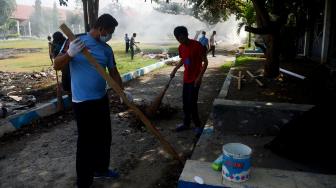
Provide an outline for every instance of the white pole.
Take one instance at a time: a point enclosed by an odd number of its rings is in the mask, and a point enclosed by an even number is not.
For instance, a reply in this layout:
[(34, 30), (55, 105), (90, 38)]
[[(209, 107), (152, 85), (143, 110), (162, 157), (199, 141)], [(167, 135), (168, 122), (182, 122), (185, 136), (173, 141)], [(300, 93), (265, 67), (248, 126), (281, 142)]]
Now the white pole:
[(325, 3), (324, 18), (323, 35), (322, 43), (321, 56), (321, 63), (326, 63), (328, 59), (328, 49), (330, 41), (331, 16), (331, 0), (326, 0)]
[(30, 38), (32, 36), (31, 31), (31, 24), (29, 20), (28, 22), (28, 26), (29, 34)]
[(289, 75), (293, 76), (300, 79), (304, 80), (306, 77), (293, 72), (280, 68), (279, 70), (281, 70), (279, 71)]
[(15, 20), (17, 21), (17, 33), (19, 37), (20, 35), (20, 24), (19, 20)]

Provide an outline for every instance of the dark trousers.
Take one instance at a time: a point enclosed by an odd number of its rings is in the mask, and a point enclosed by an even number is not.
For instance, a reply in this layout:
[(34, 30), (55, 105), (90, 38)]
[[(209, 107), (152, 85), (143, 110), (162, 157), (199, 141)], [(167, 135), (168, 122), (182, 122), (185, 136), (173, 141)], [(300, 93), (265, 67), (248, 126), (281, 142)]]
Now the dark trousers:
[(195, 88), (194, 83), (184, 83), (183, 88), (183, 101), (184, 121), (184, 125), (189, 126), (190, 126), (191, 120), (192, 119), (196, 127), (200, 127), (201, 125), (198, 113), (198, 105), (197, 105), (199, 89), (201, 87), (197, 86)]
[(126, 44), (126, 53), (130, 52), (129, 51), (129, 49), (130, 47), (128, 42), (124, 43)]
[(211, 45), (210, 47), (210, 51), (209, 49), (208, 54), (211, 50), (212, 51), (212, 55), (214, 58), (215, 54), (215, 45)]
[(73, 107), (77, 124), (78, 133), (77, 148), (76, 160), (77, 182), (77, 187), (88, 187), (92, 184), (94, 172), (105, 172), (109, 169), (110, 153), (110, 149), (112, 137), (111, 132), (111, 126), (109, 106), (107, 95), (101, 99), (95, 100), (86, 101), (78, 103), (73, 103)]
[(131, 56), (131, 60), (133, 60), (134, 56), (134, 47), (132, 45), (130, 48)]

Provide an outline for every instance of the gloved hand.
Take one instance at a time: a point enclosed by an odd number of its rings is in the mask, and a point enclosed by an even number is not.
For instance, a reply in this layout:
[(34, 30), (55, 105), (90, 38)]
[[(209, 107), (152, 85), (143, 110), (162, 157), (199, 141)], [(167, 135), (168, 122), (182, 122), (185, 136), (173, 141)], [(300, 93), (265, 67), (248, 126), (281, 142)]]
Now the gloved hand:
[(79, 38), (75, 39), (74, 41), (70, 42), (69, 49), (68, 48), (67, 52), (70, 57), (74, 57), (76, 55), (84, 49), (85, 45)]
[[(124, 91), (124, 93), (129, 101), (132, 102), (133, 102), (133, 97), (130, 92), (126, 91)], [(120, 96), (120, 102), (123, 103), (123, 100)]]

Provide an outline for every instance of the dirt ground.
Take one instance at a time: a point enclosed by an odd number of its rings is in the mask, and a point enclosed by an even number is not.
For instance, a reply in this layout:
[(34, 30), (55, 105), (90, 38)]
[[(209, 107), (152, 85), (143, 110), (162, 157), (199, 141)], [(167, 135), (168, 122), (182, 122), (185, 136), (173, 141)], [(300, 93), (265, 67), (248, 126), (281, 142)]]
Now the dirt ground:
[(229, 90), (227, 98), (233, 100), (265, 101), (272, 102), (297, 103), (296, 104), (314, 104), (313, 93), (315, 88), (310, 79), (313, 71), (317, 66), (318, 64), (313, 62), (303, 61), (298, 60), (294, 62), (282, 62), (280, 67), (285, 69), (302, 75), (308, 79), (303, 80), (281, 73), (279, 77), (275, 79), (269, 79), (261, 76), (257, 78), (259, 80), (265, 85), (261, 88), (246, 72), (248, 69), (253, 75), (258, 76), (263, 74), (264, 61), (254, 61), (245, 63), (236, 67), (233, 73), (234, 76), (238, 76), (238, 72), (241, 71), (244, 77), (241, 83), (241, 89), (239, 90), (237, 89), (238, 83), (237, 79), (233, 79), (231, 84)]
[[(76, 178), (75, 167), (75, 157), (77, 133), (75, 122), (70, 111), (62, 115), (55, 116), (41, 121), (39, 126), (26, 132), (20, 132), (0, 139), (0, 187), (74, 187)], [(125, 117), (127, 113), (126, 108), (117, 108), (121, 110), (112, 109), (111, 117), (112, 125), (112, 142), (110, 167), (118, 169), (122, 177), (117, 180), (96, 180), (93, 187), (111, 187), (115, 188), (124, 187), (130, 188), (135, 187), (149, 188), (156, 187), (175, 187), (182, 167), (170, 158), (156, 139), (142, 128), (137, 127)], [(193, 130), (180, 133), (176, 133), (172, 131), (176, 124), (180, 123), (183, 117), (181, 96), (182, 92), (182, 74), (180, 70), (172, 83), (163, 101), (164, 105), (169, 106), (175, 112), (166, 117), (156, 118), (153, 122), (165, 137), (182, 156), (189, 157), (192, 152), (196, 139)], [(226, 75), (222, 68), (223, 64), (230, 60), (227, 56), (218, 55), (214, 58), (209, 56), (209, 66), (204, 77), (199, 97), (199, 113), (203, 124), (207, 120), (214, 99), (218, 94), (223, 83)], [(159, 93), (168, 79), (173, 66), (168, 66), (128, 83), (126, 89), (132, 93), (137, 103), (142, 101), (149, 102)]]

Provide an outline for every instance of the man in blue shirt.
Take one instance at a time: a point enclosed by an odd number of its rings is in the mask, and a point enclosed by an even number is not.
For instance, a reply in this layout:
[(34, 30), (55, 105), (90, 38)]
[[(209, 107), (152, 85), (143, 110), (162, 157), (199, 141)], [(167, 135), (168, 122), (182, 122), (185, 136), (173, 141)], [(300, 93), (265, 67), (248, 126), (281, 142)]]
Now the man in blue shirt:
[(60, 54), (56, 58), (54, 64), (54, 69), (59, 70), (68, 64), (70, 64), (72, 97), (74, 113), (77, 123), (78, 134), (76, 162), (77, 182), (77, 187), (90, 187), (93, 181), (93, 177), (105, 177), (114, 178), (118, 177), (118, 173), (109, 169), (111, 139), (111, 126), (109, 105), (106, 88), (106, 82), (84, 56), (81, 52), (85, 47), (103, 68), (107, 68), (111, 77), (116, 81), (121, 88), (123, 88), (121, 79), (118, 71), (116, 65), (112, 48), (106, 43), (111, 37), (118, 23), (110, 14), (103, 14), (98, 19), (88, 33), (84, 34), (78, 35), (76, 40), (69, 43), (68, 41), (64, 44)]
[(199, 40), (199, 41), (204, 48), (204, 49), (206, 53), (209, 49), (209, 41), (207, 37), (206, 39), (206, 32), (204, 31), (202, 31), (202, 36)]
[(125, 52), (128, 53), (130, 45), (130, 40), (127, 33), (126, 35), (125, 33), (125, 39), (124, 37), (125, 42), (125, 46), (126, 48)]

